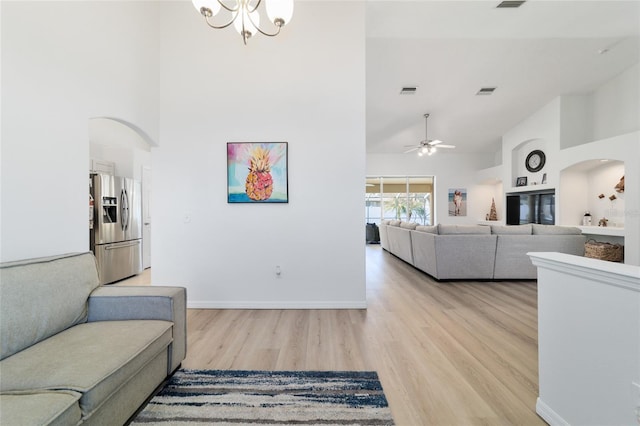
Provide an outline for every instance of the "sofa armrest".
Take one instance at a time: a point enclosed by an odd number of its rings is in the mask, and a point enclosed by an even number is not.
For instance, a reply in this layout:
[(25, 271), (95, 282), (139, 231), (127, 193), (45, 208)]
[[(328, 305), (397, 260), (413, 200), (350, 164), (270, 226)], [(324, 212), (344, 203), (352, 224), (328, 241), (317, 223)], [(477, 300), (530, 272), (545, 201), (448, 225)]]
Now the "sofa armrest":
[(92, 292), (89, 298), (88, 315), (88, 321), (161, 320), (173, 322), (173, 341), (170, 348), (170, 354), (168, 373), (170, 373), (178, 367), (186, 355), (186, 289), (182, 287), (136, 286), (101, 286)]

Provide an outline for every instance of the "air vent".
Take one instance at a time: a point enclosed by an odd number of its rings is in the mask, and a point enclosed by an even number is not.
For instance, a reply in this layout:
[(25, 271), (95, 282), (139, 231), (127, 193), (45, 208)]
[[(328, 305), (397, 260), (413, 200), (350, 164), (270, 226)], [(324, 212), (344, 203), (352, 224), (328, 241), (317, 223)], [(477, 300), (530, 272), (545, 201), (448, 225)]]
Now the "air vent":
[(504, 0), (506, 1), (503, 1), (497, 5), (497, 8), (517, 8), (521, 6), (527, 0), (522, 0), (518, 1), (514, 0), (512, 1), (508, 0)]
[(416, 93), (417, 89), (417, 87), (402, 87), (400, 94), (405, 95), (412, 95)]
[(482, 87), (484, 88), (480, 88), (480, 90), (475, 94), (478, 95), (491, 95), (496, 89), (496, 87)]

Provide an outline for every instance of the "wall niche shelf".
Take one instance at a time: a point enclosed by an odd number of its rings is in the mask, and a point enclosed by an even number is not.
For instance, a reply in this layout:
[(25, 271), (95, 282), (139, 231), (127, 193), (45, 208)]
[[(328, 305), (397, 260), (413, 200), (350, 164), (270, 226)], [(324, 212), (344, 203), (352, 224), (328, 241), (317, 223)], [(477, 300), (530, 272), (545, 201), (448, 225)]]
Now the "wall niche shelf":
[(518, 193), (533, 192), (549, 190), (555, 190), (555, 187), (551, 185), (545, 184), (542, 184), (538, 185), (531, 185), (516, 187), (511, 187), (509, 191), (506, 192), (508, 193)]
[[(626, 235), (622, 226), (625, 221), (625, 194), (616, 192), (614, 187), (625, 173), (625, 166), (623, 161), (611, 160), (604, 162), (600, 160), (588, 160), (577, 163), (562, 170), (560, 175), (561, 187), (560, 224), (570, 225), (577, 224), (584, 233), (591, 236), (616, 237), (622, 238)], [(592, 217), (592, 226), (581, 227), (583, 215), (588, 210)], [(601, 218), (607, 218), (610, 226), (602, 227), (596, 226)], [(613, 194), (617, 195), (614, 201), (608, 198)], [(599, 199), (599, 194), (605, 196)]]
[(596, 235), (609, 236), (624, 237), (624, 228), (620, 227), (614, 227), (606, 226), (608, 227), (590, 226), (578, 226), (579, 229), (581, 229), (582, 233), (588, 235)]

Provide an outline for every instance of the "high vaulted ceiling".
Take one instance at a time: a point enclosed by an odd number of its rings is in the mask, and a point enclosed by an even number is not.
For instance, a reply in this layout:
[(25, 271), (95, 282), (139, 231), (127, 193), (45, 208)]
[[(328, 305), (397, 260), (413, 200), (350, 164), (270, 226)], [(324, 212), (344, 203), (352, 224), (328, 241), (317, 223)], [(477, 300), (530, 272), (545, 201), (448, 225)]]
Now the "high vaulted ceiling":
[[(443, 1), (418, 0), (414, 1), (368, 1), (366, 8), (367, 47), (366, 62), (367, 152), (372, 153), (403, 153), (406, 145), (416, 144), (425, 138), (424, 114), (429, 112), (428, 137), (458, 146), (456, 152), (495, 152), (499, 149), (502, 135), (557, 96), (567, 94), (587, 94), (640, 61), (640, 1), (590, 0), (528, 0), (521, 7), (513, 9), (495, 8), (501, 0)], [(491, 96), (475, 96), (481, 87), (497, 87)], [(403, 86), (418, 87), (415, 95), (400, 95)]]

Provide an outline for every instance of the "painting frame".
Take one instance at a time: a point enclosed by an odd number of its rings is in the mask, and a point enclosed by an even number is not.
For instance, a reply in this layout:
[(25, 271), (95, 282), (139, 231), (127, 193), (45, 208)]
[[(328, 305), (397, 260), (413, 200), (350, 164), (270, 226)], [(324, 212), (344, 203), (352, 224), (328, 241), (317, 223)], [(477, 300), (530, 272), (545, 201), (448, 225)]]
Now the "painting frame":
[(448, 191), (448, 215), (462, 217), (467, 216), (467, 188), (450, 188)]
[(516, 187), (528, 186), (527, 185), (527, 177), (525, 176), (521, 176), (523, 177), (517, 177), (516, 182)]
[(265, 203), (270, 204), (289, 203), (288, 174), (288, 142), (227, 142), (226, 146), (227, 152), (227, 204), (261, 204)]

